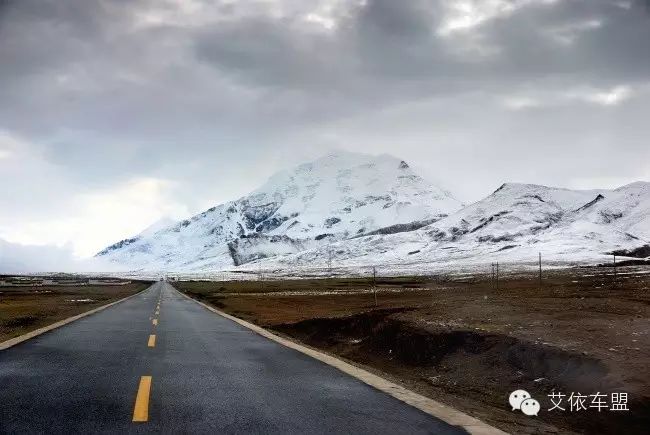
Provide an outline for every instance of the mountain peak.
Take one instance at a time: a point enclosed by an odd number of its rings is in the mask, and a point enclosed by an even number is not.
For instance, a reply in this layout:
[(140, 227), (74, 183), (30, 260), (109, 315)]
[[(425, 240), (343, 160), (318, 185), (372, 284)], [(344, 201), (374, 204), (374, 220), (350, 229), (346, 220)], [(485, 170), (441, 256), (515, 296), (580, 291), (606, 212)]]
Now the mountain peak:
[(650, 192), (650, 182), (644, 181), (635, 181), (615, 189), (615, 191), (620, 192), (625, 191), (646, 192)]
[(406, 162), (396, 157), (386, 153), (378, 154), (373, 154), (343, 150), (334, 150), (319, 158), (307, 163), (302, 164), (298, 167), (338, 167), (342, 168), (362, 165), (383, 164), (389, 165), (394, 163), (396, 168), (402, 163)]
[(166, 216), (161, 218), (154, 222), (142, 231), (139, 235), (141, 236), (152, 235), (158, 231), (173, 225), (177, 223), (177, 221), (169, 217)]
[(416, 175), (403, 160), (387, 154), (373, 155), (344, 151), (335, 151), (317, 159), (276, 173), (263, 185), (248, 195), (215, 207), (184, 221), (153, 233), (146, 232), (135, 238), (120, 242), (99, 254), (147, 268), (157, 264), (157, 268), (182, 267), (191, 264), (195, 267), (206, 264), (226, 266), (240, 264), (260, 258), (291, 253), (317, 246), (332, 240), (341, 240), (369, 233), (383, 228), (425, 222), (430, 223), (460, 209), (462, 204), (446, 192)]

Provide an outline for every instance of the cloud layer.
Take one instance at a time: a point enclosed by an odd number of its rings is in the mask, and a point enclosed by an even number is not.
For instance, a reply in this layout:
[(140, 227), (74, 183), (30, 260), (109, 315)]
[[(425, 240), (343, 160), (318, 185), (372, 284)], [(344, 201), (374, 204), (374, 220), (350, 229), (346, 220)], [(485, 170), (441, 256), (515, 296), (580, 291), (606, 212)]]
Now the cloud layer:
[(0, 273), (7, 274), (62, 272), (117, 272), (121, 270), (114, 264), (95, 258), (80, 259), (75, 255), (70, 247), (59, 247), (53, 246), (13, 244), (0, 239)]
[(607, 187), (650, 176), (649, 126), (645, 115), (650, 109), (650, 18), (646, 1), (596, 0), (320, 0), (307, 2), (296, 0), (141, 0), (0, 0), (0, 161), (0, 236), (14, 242), (73, 243), (76, 254), (86, 255), (117, 238), (125, 237), (163, 216), (179, 217), (250, 191), (277, 169), (317, 156), (333, 148), (397, 154), (466, 201), (478, 199), (505, 181), (523, 181), (571, 187)]

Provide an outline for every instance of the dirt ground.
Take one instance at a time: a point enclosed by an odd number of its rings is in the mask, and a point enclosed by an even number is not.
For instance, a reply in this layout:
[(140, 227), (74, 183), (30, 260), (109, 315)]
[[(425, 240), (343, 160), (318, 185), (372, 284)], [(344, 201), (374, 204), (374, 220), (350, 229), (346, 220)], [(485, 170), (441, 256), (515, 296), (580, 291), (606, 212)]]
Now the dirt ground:
[(150, 283), (134, 282), (129, 284), (119, 285), (107, 285), (97, 286), (93, 285), (79, 286), (56, 285), (52, 286), (22, 286), (18, 287), (0, 286), (0, 342), (42, 327), (136, 293), (148, 287)]
[[(541, 287), (536, 274), (513, 274), (500, 279), (498, 291), (490, 276), (410, 278), (377, 278), (376, 304), (372, 279), (333, 279), (254, 282), (177, 282), (176, 287), (225, 311), (341, 357), (385, 376), (422, 394), (451, 405), (511, 433), (646, 433), (650, 423), (650, 270), (647, 266), (619, 267), (615, 276), (611, 268), (577, 268), (545, 272)], [(508, 395), (515, 389), (525, 389), (542, 404), (539, 417), (530, 417), (508, 407)], [(611, 411), (612, 393), (628, 393), (628, 411)], [(586, 395), (585, 409), (571, 411), (568, 400), (570, 393)], [(566, 395), (558, 404), (566, 410), (553, 409), (552, 392)], [(608, 406), (599, 410), (594, 407), (600, 399)], [(604, 400), (589, 396), (597, 393), (606, 394)]]

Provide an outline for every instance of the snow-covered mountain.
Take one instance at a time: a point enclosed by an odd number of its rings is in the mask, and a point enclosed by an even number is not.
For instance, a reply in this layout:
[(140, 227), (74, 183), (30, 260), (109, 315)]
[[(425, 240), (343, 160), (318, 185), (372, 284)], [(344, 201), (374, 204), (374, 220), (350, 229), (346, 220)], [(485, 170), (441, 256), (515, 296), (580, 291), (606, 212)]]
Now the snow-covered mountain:
[(650, 240), (650, 182), (637, 182), (612, 190), (572, 190), (535, 185), (510, 183), (504, 184), (489, 196), (425, 227), (412, 231), (388, 235), (374, 235), (338, 242), (327, 249), (319, 248), (267, 261), (267, 266), (323, 265), (326, 257), (332, 255), (336, 265), (374, 265), (408, 263), (488, 263), (495, 260), (520, 261), (535, 260), (539, 251), (549, 260), (573, 262), (586, 261), (602, 261), (611, 252), (644, 257), (648, 255)]
[(460, 209), (463, 205), (447, 192), (430, 184), (413, 172), (406, 162), (388, 155), (373, 156), (346, 152), (337, 152), (272, 176), (262, 187), (237, 200), (221, 204), (191, 218), (161, 229), (147, 230), (137, 236), (117, 242), (96, 255), (129, 267), (150, 270), (211, 270), (243, 264), (256, 259), (296, 253), (375, 232), (388, 233), (413, 230), (435, 222)]
[(237, 200), (222, 204), (184, 221), (161, 228), (157, 225), (132, 238), (121, 241), (101, 251), (98, 256), (134, 269), (178, 271), (214, 271), (222, 269), (259, 267), (257, 259), (263, 262), (262, 267), (325, 266), (331, 258), (337, 266), (348, 266), (417, 263), (488, 263), (495, 260), (520, 262), (534, 260), (540, 251), (546, 260), (591, 262), (604, 260), (610, 252), (646, 257), (650, 243), (650, 182), (637, 182), (612, 190), (573, 190), (528, 184), (506, 183), (484, 199), (465, 207), (448, 193), (431, 185), (415, 174), (405, 162), (387, 155), (377, 156), (340, 152), (274, 175), (259, 189)]

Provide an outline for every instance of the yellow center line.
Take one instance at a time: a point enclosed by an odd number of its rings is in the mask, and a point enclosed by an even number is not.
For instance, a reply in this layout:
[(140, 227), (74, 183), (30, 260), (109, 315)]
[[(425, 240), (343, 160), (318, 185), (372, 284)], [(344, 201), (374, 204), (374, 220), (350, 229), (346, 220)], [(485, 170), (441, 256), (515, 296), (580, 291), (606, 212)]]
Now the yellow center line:
[(150, 393), (152, 378), (151, 376), (142, 376), (140, 381), (135, 403), (134, 408), (132, 422), (144, 422), (148, 421), (148, 413)]
[(158, 325), (158, 319), (153, 319), (152, 323), (153, 323), (154, 326)]
[(148, 341), (148, 347), (155, 347), (156, 339), (156, 335), (150, 335)]

